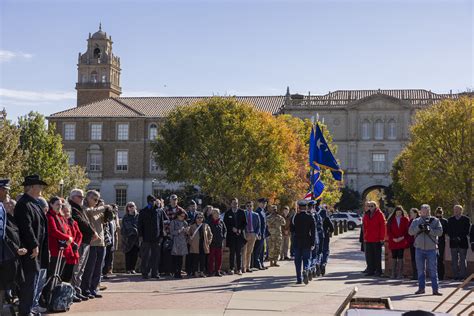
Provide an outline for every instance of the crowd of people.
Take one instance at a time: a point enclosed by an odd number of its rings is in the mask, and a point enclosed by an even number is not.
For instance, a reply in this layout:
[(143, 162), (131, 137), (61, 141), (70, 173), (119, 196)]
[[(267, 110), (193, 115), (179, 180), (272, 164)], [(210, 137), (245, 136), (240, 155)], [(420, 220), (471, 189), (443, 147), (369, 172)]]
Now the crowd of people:
[[(47, 184), (38, 175), (26, 176), (23, 184), (25, 192), (14, 199), (9, 196), (9, 179), (0, 180), (0, 292), (1, 308), (5, 301), (18, 304), (19, 315), (39, 315), (47, 311), (55, 279), (69, 284), (74, 288), (72, 298), (75, 303), (101, 298), (102, 280), (110, 277), (113, 266), (114, 254), (118, 249), (120, 231), (122, 250), (125, 256), (125, 267), (128, 274), (139, 274), (145, 279), (221, 276), (228, 274), (240, 275), (279, 266), (277, 261), (295, 259), (297, 284), (306, 283), (316, 276), (325, 274), (329, 253), (329, 237), (334, 229), (325, 208), (313, 201), (303, 201), (295, 211), (286, 206), (280, 210), (277, 205), (268, 206), (268, 200), (262, 197), (256, 201), (257, 207), (250, 200), (241, 207), (237, 198), (230, 200), (230, 210), (223, 211), (210, 205), (199, 211), (196, 203), (191, 200), (185, 211), (178, 203), (178, 196), (172, 194), (167, 205), (161, 197), (148, 196), (146, 206), (139, 211), (133, 201), (126, 204), (124, 217), (119, 221), (117, 204), (108, 205), (101, 199), (99, 191), (91, 190), (85, 193), (79, 189), (72, 190), (67, 198), (52, 196), (48, 201), (41, 195)], [(229, 248), (229, 271), (223, 272), (222, 266), (224, 247)], [(138, 257), (142, 263), (137, 268)]]
[(445, 278), (444, 258), (446, 247), (446, 236), (449, 236), (449, 245), (451, 252), (451, 268), (453, 280), (460, 281), (465, 279), (467, 275), (467, 262), (466, 258), (470, 239), (470, 247), (474, 252), (474, 227), (467, 216), (463, 215), (463, 206), (454, 204), (452, 216), (446, 219), (442, 208), (438, 207), (435, 212), (435, 216), (431, 216), (431, 207), (427, 204), (421, 205), (420, 209), (414, 208), (410, 209), (409, 214), (400, 206), (396, 206), (387, 219), (375, 201), (370, 201), (365, 204), (365, 211), (363, 219), (363, 227), (361, 234), (362, 249), (365, 253), (367, 266), (364, 272), (368, 276), (382, 276), (382, 248), (386, 240), (391, 256), (391, 278), (398, 279), (403, 279), (404, 257), (404, 252), (409, 249), (412, 269), (411, 280), (418, 280), (418, 289), (415, 294), (425, 294), (426, 275), (430, 276), (433, 295), (442, 295), (439, 290), (439, 281)]

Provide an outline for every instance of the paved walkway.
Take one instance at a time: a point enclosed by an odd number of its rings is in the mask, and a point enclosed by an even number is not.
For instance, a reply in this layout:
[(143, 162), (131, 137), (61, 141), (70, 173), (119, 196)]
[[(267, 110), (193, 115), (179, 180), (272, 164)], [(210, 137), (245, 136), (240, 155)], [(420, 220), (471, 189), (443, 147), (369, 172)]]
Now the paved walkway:
[[(365, 278), (361, 272), (365, 267), (364, 255), (359, 250), (360, 246), (358, 240), (359, 232), (358, 230), (334, 238), (332, 242), (332, 252), (326, 276), (313, 281), (307, 286), (295, 284), (294, 269), (293, 262), (280, 262), (281, 267), (245, 274), (241, 276), (231, 276), (180, 280), (168, 279), (156, 281), (143, 281), (140, 276), (120, 275), (105, 283), (108, 287), (102, 299), (97, 299), (73, 305), (68, 315), (82, 316), (105, 315), (192, 315), (299, 315), (303, 314), (322, 315), (332, 315), (347, 295), (356, 285), (359, 289), (358, 297), (391, 297), (395, 309), (421, 309), (430, 310), (442, 299), (431, 295), (429, 287), (426, 295), (418, 296), (412, 295), (416, 290), (416, 282), (406, 280), (400, 281), (377, 278)], [(441, 282), (442, 292), (446, 295), (457, 284), (453, 283)], [(453, 303), (465, 292), (448, 300)], [(464, 305), (456, 307), (455, 312), (467, 305), (467, 301)]]

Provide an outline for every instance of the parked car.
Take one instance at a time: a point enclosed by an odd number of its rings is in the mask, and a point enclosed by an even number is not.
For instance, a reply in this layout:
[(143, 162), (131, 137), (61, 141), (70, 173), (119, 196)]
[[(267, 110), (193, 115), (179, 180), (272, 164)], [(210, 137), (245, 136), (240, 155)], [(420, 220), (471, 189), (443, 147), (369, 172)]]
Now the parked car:
[(330, 219), (335, 221), (338, 222), (346, 220), (348, 224), (348, 228), (349, 230), (353, 230), (357, 227), (361, 226), (362, 224), (362, 218), (356, 213), (351, 213), (347, 212), (349, 213), (335, 213), (330, 216)]

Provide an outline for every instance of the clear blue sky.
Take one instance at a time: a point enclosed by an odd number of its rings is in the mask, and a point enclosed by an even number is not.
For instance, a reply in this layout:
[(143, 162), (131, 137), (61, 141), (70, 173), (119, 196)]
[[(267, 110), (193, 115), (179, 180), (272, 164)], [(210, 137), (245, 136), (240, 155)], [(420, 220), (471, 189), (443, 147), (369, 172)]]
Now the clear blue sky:
[(441, 93), (462, 91), (473, 88), (473, 1), (381, 1), (200, 1), (196, 0), (184, 1), (45, 1), (1, 0), (0, 5), (0, 108), (5, 107), (11, 119), (35, 109), (46, 115), (75, 106), (75, 83), (77, 79), (77, 53), (85, 51), (88, 33), (97, 31), (100, 20), (105, 31), (112, 36), (114, 53), (121, 57), (123, 96), (165, 96), (226, 94), (249, 95), (280, 95), (285, 93), (286, 86), (290, 86), (291, 92), (321, 94), (340, 89), (421, 88)]

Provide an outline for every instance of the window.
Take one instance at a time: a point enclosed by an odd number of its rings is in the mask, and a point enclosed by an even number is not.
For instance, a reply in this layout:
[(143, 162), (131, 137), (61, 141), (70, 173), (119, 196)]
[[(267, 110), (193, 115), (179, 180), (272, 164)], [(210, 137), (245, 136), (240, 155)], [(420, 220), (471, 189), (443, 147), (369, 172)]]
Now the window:
[(102, 138), (102, 124), (98, 123), (92, 123), (90, 127), (90, 139), (93, 140), (101, 140)]
[(362, 139), (366, 140), (370, 139), (370, 122), (368, 120), (364, 120), (364, 122), (362, 124)]
[(106, 75), (102, 75), (101, 83), (102, 81), (102, 83), (106, 83), (107, 81), (107, 76)]
[(396, 123), (393, 119), (388, 122), (388, 139), (396, 139), (396, 132), (397, 134), (396, 127)]
[(150, 158), (150, 173), (157, 173), (159, 170), (158, 164), (156, 163), (155, 156), (153, 153), (151, 153)]
[(157, 125), (153, 123), (153, 124), (150, 125), (149, 130), (149, 140), (155, 140), (157, 136)]
[(373, 172), (378, 173), (386, 172), (385, 171), (385, 161), (386, 155), (383, 153), (373, 153), (372, 156), (373, 168)]
[(119, 206), (125, 206), (127, 202), (127, 189), (125, 188), (116, 188), (116, 204)]
[(93, 71), (91, 74), (91, 82), (93, 83), (97, 83), (98, 81), (98, 75), (96, 71)]
[(85, 75), (82, 75), (82, 83), (86, 83), (87, 81), (87, 75), (83, 74)]
[(89, 171), (101, 171), (102, 169), (102, 153), (92, 152), (90, 153), (89, 154)]
[(68, 164), (71, 166), (75, 165), (75, 151), (73, 150), (66, 150), (65, 153), (67, 154), (68, 158)]
[(120, 140), (128, 140), (129, 138), (129, 125), (126, 123), (121, 123), (117, 125), (117, 139)]
[(64, 127), (64, 140), (75, 140), (75, 124), (65, 124)]
[(382, 140), (384, 137), (384, 124), (381, 120), (377, 120), (375, 123), (375, 137), (373, 137), (377, 140)]
[(128, 151), (122, 150), (118, 150), (116, 153), (116, 171), (128, 171)]

